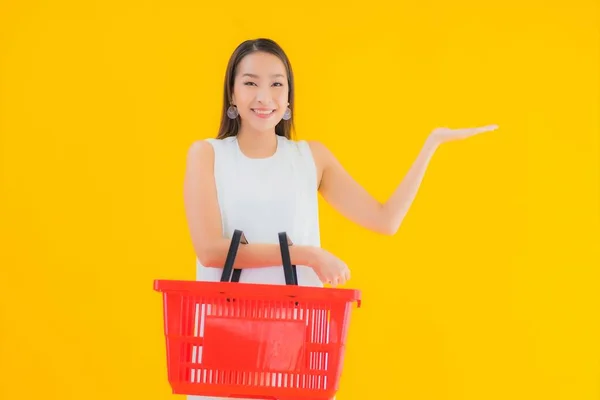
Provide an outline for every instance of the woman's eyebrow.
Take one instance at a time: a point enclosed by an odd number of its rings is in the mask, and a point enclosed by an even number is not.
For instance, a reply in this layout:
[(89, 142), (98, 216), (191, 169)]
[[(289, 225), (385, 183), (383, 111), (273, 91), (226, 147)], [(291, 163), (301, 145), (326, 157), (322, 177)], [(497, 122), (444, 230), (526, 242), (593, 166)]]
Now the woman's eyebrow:
[[(248, 73), (246, 73), (241, 76), (243, 77), (247, 76), (252, 78), (259, 79), (259, 76), (254, 74)], [(285, 76), (282, 74), (275, 74), (271, 75), (271, 79), (272, 78), (280, 77), (282, 78)]]

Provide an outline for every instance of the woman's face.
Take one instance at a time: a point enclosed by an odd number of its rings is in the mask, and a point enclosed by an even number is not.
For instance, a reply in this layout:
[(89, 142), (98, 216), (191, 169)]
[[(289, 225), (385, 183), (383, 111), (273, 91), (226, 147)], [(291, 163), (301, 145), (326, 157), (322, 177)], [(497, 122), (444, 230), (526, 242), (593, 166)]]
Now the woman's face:
[(264, 132), (273, 131), (282, 118), (288, 105), (288, 79), (285, 66), (279, 58), (273, 54), (262, 52), (255, 52), (246, 56), (239, 62), (235, 78), (232, 99), (237, 109), (242, 122), (242, 129), (260, 133)]

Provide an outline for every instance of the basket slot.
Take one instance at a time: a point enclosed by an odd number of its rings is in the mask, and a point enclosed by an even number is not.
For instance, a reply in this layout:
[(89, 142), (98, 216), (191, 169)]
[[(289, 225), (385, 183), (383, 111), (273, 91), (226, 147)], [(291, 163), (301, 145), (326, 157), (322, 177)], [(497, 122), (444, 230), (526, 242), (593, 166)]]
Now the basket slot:
[[(183, 365), (195, 371), (193, 383), (200, 385), (226, 385), (249, 386), (273, 387), (303, 389), (329, 389), (323, 384), (328, 373), (324, 372), (297, 373), (279, 372), (245, 371), (220, 369), (198, 368), (194, 368), (195, 364), (187, 363)], [(322, 382), (315, 384), (311, 384), (311, 382)]]
[(314, 389), (327, 387), (327, 376), (323, 376), (319, 374), (314, 374), (314, 371), (327, 371), (329, 355), (327, 347), (329, 340), (329, 311), (322, 307), (316, 305), (309, 311), (310, 319), (309, 327), (311, 336), (307, 349), (309, 353), (309, 363), (308, 368), (311, 372), (308, 387)]

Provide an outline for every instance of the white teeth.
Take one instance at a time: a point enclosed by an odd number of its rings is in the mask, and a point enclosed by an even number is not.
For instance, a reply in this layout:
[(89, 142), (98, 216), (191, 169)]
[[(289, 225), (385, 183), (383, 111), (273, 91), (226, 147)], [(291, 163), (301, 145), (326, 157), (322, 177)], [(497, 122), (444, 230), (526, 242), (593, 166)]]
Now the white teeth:
[(262, 110), (253, 110), (254, 112), (258, 114), (265, 115), (271, 114), (274, 110), (268, 110), (270, 111)]

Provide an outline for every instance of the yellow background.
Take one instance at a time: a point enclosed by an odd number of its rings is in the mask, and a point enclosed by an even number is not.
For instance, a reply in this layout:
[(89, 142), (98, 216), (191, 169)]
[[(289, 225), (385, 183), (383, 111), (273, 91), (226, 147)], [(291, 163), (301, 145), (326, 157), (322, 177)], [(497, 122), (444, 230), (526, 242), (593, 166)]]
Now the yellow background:
[(196, 267), (184, 217), (182, 187), (185, 156), (191, 141), (216, 135), (220, 110), (223, 73), (230, 53), (244, 39), (265, 36), (277, 40), (288, 52), (296, 74), (298, 139), (319, 139), (330, 146), (353, 176), (380, 200), (385, 200), (406, 173), (428, 134), (436, 126), (463, 127), (498, 123), (499, 131), (442, 146), (432, 160), (417, 199), (396, 237), (382, 237), (352, 225), (323, 203), (323, 245), (349, 262), (354, 276), (348, 286), (362, 289), (365, 306), (354, 314), (339, 400), (387, 399), (434, 400), (596, 400), (600, 399), (599, 110), (599, 4), (592, 0), (487, 2), (483, 1), (323, 2), (251, 2), (232, 0), (206, 6), (197, 1), (4, 1), (0, 3), (0, 399), (172, 399), (166, 378), (160, 295), (152, 291), (153, 278), (193, 279)]

